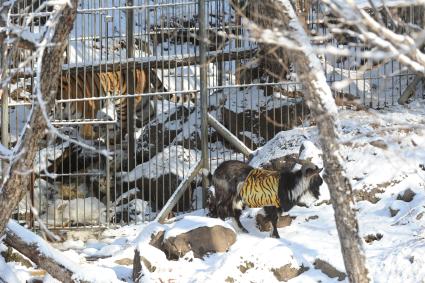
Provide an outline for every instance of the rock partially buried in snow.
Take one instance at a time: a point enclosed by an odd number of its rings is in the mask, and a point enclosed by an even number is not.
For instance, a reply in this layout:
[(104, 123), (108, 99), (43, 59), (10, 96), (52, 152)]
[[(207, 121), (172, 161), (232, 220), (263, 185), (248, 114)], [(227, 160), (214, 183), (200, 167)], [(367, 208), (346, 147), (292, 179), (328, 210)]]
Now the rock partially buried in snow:
[(309, 268), (302, 265), (299, 267), (294, 267), (290, 264), (287, 264), (279, 268), (275, 268), (271, 269), (271, 270), (278, 281), (287, 281), (298, 276), (309, 269)]
[(397, 197), (397, 200), (401, 200), (405, 202), (411, 202), (417, 193), (413, 192), (410, 188), (406, 190), (401, 194), (400, 193)]
[(222, 252), (226, 252), (229, 248), (236, 240), (236, 233), (230, 229), (219, 225), (211, 227), (200, 227), (185, 233), (178, 235), (174, 237), (170, 237), (164, 240), (163, 245), (164, 250), (170, 259), (175, 259), (183, 256), (191, 250), (196, 258), (201, 258), (210, 253)]
[(391, 217), (395, 217), (398, 213), (400, 210), (401, 209), (395, 209), (390, 206), (389, 209), (390, 215)]
[(373, 140), (375, 141), (371, 141), (370, 144), (375, 147), (380, 148), (384, 150), (388, 149), (388, 145), (382, 140)]
[(169, 259), (177, 259), (192, 251), (195, 258), (201, 258), (210, 253), (222, 252), (226, 252), (229, 248), (236, 240), (236, 233), (230, 225), (219, 219), (213, 219), (205, 217), (191, 216), (187, 216), (182, 219), (167, 226), (170, 228), (153, 235), (150, 242), (151, 245), (163, 251)]
[(325, 261), (320, 259), (316, 259), (314, 263), (313, 263), (315, 268), (320, 270), (329, 277), (332, 278), (338, 278), (338, 281), (341, 281), (345, 279), (346, 278), (346, 274), (345, 273), (338, 270), (333, 266), (329, 263)]
[(305, 141), (304, 141), (300, 147), (299, 154), (299, 159), (303, 160), (307, 160), (311, 162), (321, 168), (323, 167), (322, 152), (315, 146), (313, 142), (307, 140)]
[[(271, 223), (262, 213), (261, 215), (260, 213), (256, 215), (256, 225), (259, 229), (261, 231), (271, 231), (272, 225), (271, 227)], [(283, 216), (279, 215), (277, 223), (277, 228), (282, 228), (291, 225), (292, 221), (295, 217), (287, 215)]]
[(298, 158), (298, 154), (289, 154), (284, 156), (272, 159), (267, 164), (260, 166), (263, 168), (267, 170), (283, 171), (284, 170), (291, 170), (295, 165), (294, 159)]
[(365, 236), (364, 239), (366, 243), (371, 244), (372, 242), (381, 240), (383, 237), (383, 235), (379, 233), (375, 234), (370, 234)]

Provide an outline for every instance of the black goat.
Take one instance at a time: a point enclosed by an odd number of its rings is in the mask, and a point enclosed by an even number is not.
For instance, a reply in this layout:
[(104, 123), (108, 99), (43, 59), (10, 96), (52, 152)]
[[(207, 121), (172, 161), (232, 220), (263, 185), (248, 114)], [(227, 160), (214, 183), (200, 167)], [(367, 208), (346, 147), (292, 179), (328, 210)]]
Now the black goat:
[(240, 217), (244, 206), (253, 207), (264, 207), (267, 218), (271, 221), (273, 228), (271, 236), (276, 238), (280, 238), (277, 229), (278, 211), (288, 211), (295, 205), (300, 202), (301, 197), (308, 194), (317, 200), (321, 194), (319, 190), (323, 180), (319, 174), (322, 169), (311, 163), (304, 161), (301, 169), (293, 171), (270, 171), (262, 169), (256, 169), (244, 162), (233, 160), (222, 162), (212, 175), (208, 173), (210, 181), (214, 186), (215, 190), (214, 194), (209, 197), (208, 204), (210, 215), (214, 217), (219, 217), (224, 220), (227, 217), (233, 217), (239, 227), (242, 231), (247, 232), (240, 222)]

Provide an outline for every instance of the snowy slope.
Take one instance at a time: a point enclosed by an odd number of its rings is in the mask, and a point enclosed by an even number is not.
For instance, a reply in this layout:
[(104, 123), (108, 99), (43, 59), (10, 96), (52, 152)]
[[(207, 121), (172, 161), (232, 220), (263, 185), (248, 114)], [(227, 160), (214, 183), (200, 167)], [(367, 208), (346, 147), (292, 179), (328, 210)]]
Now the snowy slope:
[[(378, 111), (373, 110), (356, 112), (345, 110), (339, 112), (342, 152), (356, 197), (362, 239), (368, 236), (368, 243), (364, 243), (368, 267), (374, 282), (420, 282), (425, 280), (425, 244), (424, 240), (425, 208), (425, 172), (422, 168), (425, 161), (425, 100), (417, 100), (410, 105)], [(113, 270), (117, 277), (124, 281), (131, 281), (132, 259), (136, 243), (143, 246), (142, 253), (156, 268), (152, 273), (145, 269), (144, 282), (214, 282), (278, 282), (272, 270), (287, 264), (296, 267), (303, 266), (309, 269), (288, 282), (337, 282), (337, 278), (332, 279), (313, 266), (315, 259), (325, 260), (340, 271), (344, 271), (344, 267), (327, 188), (325, 184), (321, 187), (322, 197), (313, 207), (295, 207), (288, 213), (295, 218), (290, 226), (278, 230), (282, 239), (271, 239), (268, 232), (260, 232), (255, 226), (255, 215), (259, 209), (245, 210), (242, 219), (244, 226), (249, 230), (249, 234), (238, 234), (236, 243), (231, 247), (229, 252), (210, 255), (203, 260), (195, 258), (190, 254), (177, 261), (168, 261), (164, 253), (147, 244), (153, 231), (163, 230), (164, 226), (155, 223), (129, 226), (107, 230), (97, 239), (94, 234), (75, 233), (69, 240), (56, 246), (76, 262), (87, 264), (89, 258), (98, 260), (88, 262), (93, 265)], [(308, 127), (282, 132), (257, 152), (251, 163), (256, 166), (267, 160), (298, 151), (302, 142), (309, 140), (317, 146), (317, 127)], [(17, 272), (18, 278), (23, 281), (28, 278), (28, 270), (15, 263), (8, 263), (9, 268)], [(411, 201), (396, 199), (408, 188), (416, 194)], [(178, 233), (172, 228), (181, 229), (179, 225), (168, 225), (168, 233)], [(206, 215), (202, 209), (189, 214), (198, 216)], [(379, 234), (383, 237), (373, 241), (373, 236), (380, 238)]]

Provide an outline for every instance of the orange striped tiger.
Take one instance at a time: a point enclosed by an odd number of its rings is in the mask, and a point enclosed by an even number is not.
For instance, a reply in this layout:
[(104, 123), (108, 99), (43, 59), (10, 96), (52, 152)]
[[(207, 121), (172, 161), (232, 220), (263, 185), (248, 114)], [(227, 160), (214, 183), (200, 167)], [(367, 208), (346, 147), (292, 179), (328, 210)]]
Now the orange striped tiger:
[(252, 169), (240, 188), (239, 194), (242, 199), (249, 207), (254, 208), (262, 207), (267, 206), (271, 206), (280, 207), (280, 203), (278, 195), (279, 181), (280, 173), (276, 171), (270, 171), (262, 169)]
[[(101, 97), (111, 95), (122, 95), (127, 93), (127, 71), (112, 71), (108, 72), (93, 73), (91, 72), (80, 72), (77, 76), (68, 74), (61, 77), (61, 90), (57, 94), (57, 99), (76, 99), (89, 98), (89, 100), (81, 101), (62, 102), (61, 105), (69, 109), (59, 111), (60, 115), (64, 113), (67, 119), (95, 119), (98, 111), (106, 104), (105, 100), (90, 100), (90, 98), (97, 97)], [(136, 69), (134, 73), (135, 79), (135, 93), (137, 94), (145, 92), (147, 85), (146, 73), (141, 69)], [(127, 98), (113, 100), (124, 129), (126, 127), (127, 103)], [(80, 130), (80, 135), (86, 139), (94, 139), (99, 137), (99, 134), (94, 131), (92, 124), (83, 124)], [(139, 104), (142, 100), (142, 96), (135, 96), (135, 105)], [(62, 115), (61, 119), (65, 119)]]

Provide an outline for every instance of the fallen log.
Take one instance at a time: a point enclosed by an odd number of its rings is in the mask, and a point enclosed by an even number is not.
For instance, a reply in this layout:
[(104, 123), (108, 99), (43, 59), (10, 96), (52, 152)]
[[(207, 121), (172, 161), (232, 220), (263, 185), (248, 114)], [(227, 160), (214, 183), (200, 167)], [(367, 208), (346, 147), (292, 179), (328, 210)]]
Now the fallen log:
[[(81, 269), (77, 264), (69, 260), (59, 251), (54, 249), (45, 241), (37, 235), (21, 226), (14, 221), (9, 221), (6, 228), (6, 237), (4, 240), (5, 244), (13, 248), (27, 257), (39, 267), (43, 269), (53, 277), (62, 282), (90, 282), (88, 281), (83, 281), (76, 278), (75, 273)], [(2, 276), (0, 273), (0, 279)]]

